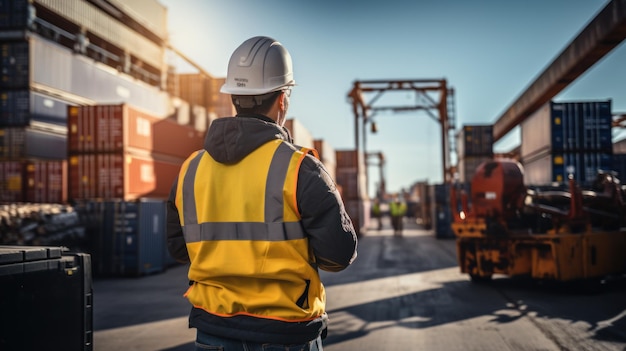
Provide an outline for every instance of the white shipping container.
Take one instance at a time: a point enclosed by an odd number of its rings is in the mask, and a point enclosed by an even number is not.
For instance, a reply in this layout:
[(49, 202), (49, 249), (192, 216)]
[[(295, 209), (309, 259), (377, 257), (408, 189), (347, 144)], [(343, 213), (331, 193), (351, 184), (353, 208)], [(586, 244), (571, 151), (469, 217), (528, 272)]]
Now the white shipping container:
[[(108, 41), (117, 45), (134, 56), (139, 58), (143, 61), (158, 69), (164, 67), (165, 57), (165, 46), (160, 46), (134, 31), (122, 23), (108, 15), (104, 15), (102, 11), (87, 1), (81, 0), (66, 0), (62, 1), (54, 0), (37, 0), (37, 2), (45, 6), (49, 9), (72, 22), (81, 24), (86, 30)], [(162, 38), (166, 38), (166, 27), (164, 24), (160, 34)]]
[(302, 146), (300, 147), (314, 148), (314, 138), (310, 132), (302, 123), (297, 120), (292, 118), (293, 119), (288, 119), (285, 123), (285, 127), (289, 130), (293, 139), (295, 145)]
[(521, 123), (521, 137), (520, 154), (521, 158), (532, 157), (533, 154), (539, 154), (551, 149), (552, 140), (551, 135), (551, 114), (550, 101), (541, 107), (528, 118)]
[(526, 185), (546, 185), (552, 183), (552, 155), (549, 153), (545, 153), (540, 155), (529, 161), (523, 161), (524, 183)]
[(336, 153), (335, 149), (327, 142), (321, 139), (316, 139), (318, 140), (314, 140), (315, 148), (319, 152), (320, 159), (328, 171), (332, 178), (332, 179), (336, 180), (336, 167), (337, 169)]
[(159, 117), (166, 117), (168, 109), (169, 95), (158, 88), (139, 81), (110, 67), (83, 56), (72, 54), (71, 50), (32, 34), (30, 34), (32, 69), (31, 75), (32, 83), (41, 91), (48, 91), (62, 96), (69, 102), (86, 105), (95, 104), (111, 104), (128, 103)]

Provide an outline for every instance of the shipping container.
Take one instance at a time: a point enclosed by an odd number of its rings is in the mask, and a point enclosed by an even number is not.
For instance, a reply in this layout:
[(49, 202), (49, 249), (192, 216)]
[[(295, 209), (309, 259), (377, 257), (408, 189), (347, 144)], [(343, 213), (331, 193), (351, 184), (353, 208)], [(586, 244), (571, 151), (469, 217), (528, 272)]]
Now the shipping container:
[(35, 203), (67, 203), (67, 160), (31, 160), (24, 163), (25, 167), (24, 202)]
[(203, 148), (205, 134), (189, 125), (182, 125), (171, 119), (163, 119), (143, 112), (126, 104), (119, 105), (75, 106), (68, 109), (68, 150), (69, 154), (84, 153), (93, 153), (124, 152), (134, 148), (158, 154), (168, 155), (180, 158), (185, 158), (195, 151)]
[(166, 221), (165, 200), (141, 199), (137, 201), (114, 201), (105, 203), (104, 226), (104, 233), (101, 241), (103, 252), (101, 273), (119, 275), (143, 275), (161, 272), (165, 269), (164, 264), (165, 227)]
[(451, 226), (452, 222), (452, 214), (450, 204), (450, 184), (446, 183), (441, 184), (434, 184), (430, 185), (431, 212), (432, 220), (432, 227), (435, 237), (443, 239), (448, 238), (454, 238), (455, 236)]
[(178, 123), (182, 125), (186, 125), (191, 123), (191, 117), (192, 113), (190, 104), (188, 102), (181, 99), (177, 97), (172, 97), (170, 101), (169, 113), (166, 115), (173, 119)]
[(357, 156), (357, 152), (354, 150), (336, 150), (336, 158), (337, 166), (338, 170), (348, 168), (364, 168), (365, 166), (363, 155), (361, 151)]
[(84, 253), (70, 253), (61, 247), (21, 246), (0, 246), (0, 311), (0, 344), (3, 350), (32, 350), (53, 349), (73, 351), (93, 350), (93, 296), (91, 256)]
[(135, 20), (160, 37), (166, 39), (169, 34), (167, 24), (167, 8), (158, 1), (156, 0), (125, 1), (121, 0), (108, 0), (113, 3), (125, 13), (134, 18)]
[(420, 224), (427, 230), (433, 229), (432, 228), (431, 197), (429, 185), (427, 182), (423, 181), (415, 184), (414, 187), (416, 206), (416, 218), (419, 224)]
[(179, 97), (187, 102), (191, 105), (198, 105), (206, 108), (211, 106), (211, 77), (205, 75), (200, 73), (195, 73), (193, 74), (181, 74), (177, 75), (179, 92)]
[[(29, 74), (29, 45), (27, 41), (8, 41), (0, 43), (0, 89), (29, 89)], [(2, 20), (3, 13), (0, 12), (0, 27), (2, 26), (3, 18)], [(0, 11), (3, 11), (3, 6), (0, 4)], [(4, 0), (3, 4), (8, 3)]]
[(298, 120), (293, 118), (291, 119), (287, 119), (284, 126), (290, 133), (294, 144), (303, 147), (314, 148), (314, 139), (310, 131)]
[(202, 106), (195, 105), (191, 107), (191, 113), (192, 117), (191, 126), (197, 131), (202, 132), (206, 132), (209, 122), (206, 107)]
[(133, 200), (144, 197), (167, 199), (173, 183), (177, 176), (184, 159), (178, 159), (156, 154), (143, 154), (131, 152), (120, 152), (118, 153), (101, 153), (97, 154), (89, 153), (70, 154), (68, 161), (68, 197), (69, 201), (94, 198), (108, 199)]
[(522, 159), (528, 159), (547, 152), (585, 152), (589, 151), (610, 153), (612, 149), (612, 125), (611, 100), (606, 101), (570, 102), (555, 102), (551, 101), (545, 104), (521, 124), (521, 145), (520, 153)]
[[(48, 10), (64, 18), (72, 23), (84, 28), (86, 32), (91, 33), (101, 39), (126, 51), (131, 55), (138, 58), (146, 64), (156, 68), (160, 68), (164, 65), (165, 45), (158, 44), (132, 29), (128, 27), (128, 23), (125, 23), (110, 15), (105, 15), (105, 13), (93, 4), (87, 1), (81, 0), (66, 0), (62, 1), (50, 0), (35, 0), (37, 6), (42, 5)], [(161, 35), (159, 33), (160, 39), (165, 39), (167, 35)], [(160, 32), (165, 31), (166, 26), (162, 26)], [(69, 33), (74, 35), (78, 33)], [(122, 16), (121, 12), (118, 16)]]
[(17, 126), (27, 126), (33, 123), (43, 123), (66, 127), (67, 123), (67, 107), (75, 104), (66, 100), (46, 94), (32, 91), (25, 89), (18, 89), (16, 90), (5, 90), (0, 93), (2, 100), (0, 107), (0, 111), (2, 114), (0, 121), (0, 127)]
[(476, 156), (483, 157), (483, 156), (490, 157), (493, 155), (493, 125), (464, 125), (457, 135), (457, 140), (456, 144), (457, 148), (457, 154), (459, 158), (463, 158)]
[(30, 122), (30, 95), (28, 90), (2, 90), (0, 93), (0, 127), (13, 126), (27, 126)]
[(169, 103), (169, 96), (157, 86), (147, 84), (108, 66), (81, 55), (75, 55), (71, 50), (33, 34), (29, 36), (31, 48), (31, 82), (44, 89), (48, 87), (57, 94), (63, 96), (68, 101), (77, 105), (110, 104), (126, 103), (160, 118), (167, 116)]
[(67, 136), (57, 127), (51, 126), (46, 130), (41, 123), (37, 126), (24, 127), (0, 128), (0, 159), (10, 160), (30, 158), (53, 159), (67, 159)]
[(22, 202), (24, 198), (24, 168), (22, 162), (18, 161), (0, 161), (0, 203), (11, 203)]
[(353, 200), (348, 200), (344, 199), (343, 201), (347, 213), (351, 219), (355, 230), (358, 236), (363, 236), (370, 225), (371, 219), (371, 203), (369, 199)]
[(5, 160), (25, 158), (26, 154), (26, 128), (2, 128), (0, 131), (0, 159)]
[(221, 87), (225, 82), (225, 78), (211, 78), (211, 97), (210, 104), (207, 108), (207, 113), (211, 116), (210, 120), (217, 118), (235, 116), (236, 111), (232, 102), (230, 94), (224, 94), (220, 92)]
[(22, 29), (26, 27), (30, 16), (29, 5), (29, 0), (12, 0), (10, 1), (0, 1), (0, 29), (4, 30), (11, 29)]
[(368, 198), (367, 193), (365, 170), (361, 169), (358, 174), (354, 168), (337, 168), (336, 175), (336, 183), (341, 186), (342, 191), (341, 196), (346, 200), (355, 200)]
[(336, 171), (337, 167), (336, 152), (334, 148), (327, 141), (320, 139), (316, 139), (314, 142), (314, 147), (318, 152), (321, 161), (324, 165), (329, 173), (332, 179), (336, 181)]
[(67, 202), (67, 165), (65, 160), (24, 160), (0, 161), (0, 202), (5, 203), (16, 203), (20, 202), (37, 203), (63, 203)]
[[(366, 171), (362, 151), (358, 156), (355, 150), (338, 150), (336, 153), (337, 166), (336, 167), (336, 182), (341, 188), (343, 198), (349, 200), (364, 199), (368, 198), (367, 192)], [(357, 165), (359, 166), (357, 170)]]
[(580, 185), (590, 185), (596, 178), (598, 171), (610, 171), (613, 167), (613, 157), (612, 152), (589, 151), (587, 152), (557, 152), (551, 153), (545, 152), (528, 159), (523, 159), (522, 163), (524, 170), (524, 183), (527, 185), (545, 185), (553, 183), (564, 183), (568, 181), (570, 174)]

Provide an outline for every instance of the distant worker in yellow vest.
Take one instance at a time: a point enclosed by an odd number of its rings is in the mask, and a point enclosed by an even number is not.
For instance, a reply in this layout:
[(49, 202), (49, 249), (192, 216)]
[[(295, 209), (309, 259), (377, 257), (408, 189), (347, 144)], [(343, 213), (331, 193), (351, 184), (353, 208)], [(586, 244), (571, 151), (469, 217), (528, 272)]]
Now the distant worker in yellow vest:
[(396, 195), (393, 201), (389, 204), (390, 208), (389, 207), (391, 217), (392, 225), (394, 232), (394, 236), (401, 236), (403, 229), (403, 220), (407, 210), (407, 206), (405, 202), (401, 201), (400, 196)]
[(291, 56), (281, 43), (269, 37), (254, 37), (243, 42), (232, 54), (228, 67), (226, 81), (220, 92), (230, 94), (237, 113), (235, 117), (221, 118), (213, 121), (207, 133), (204, 148), (192, 154), (183, 164), (168, 201), (167, 236), (169, 253), (178, 261), (190, 263), (188, 274), (190, 285), (185, 295), (192, 306), (188, 326), (197, 329), (196, 350), (257, 350), (274, 349), (322, 350), (322, 338), (327, 328), (328, 318), (325, 308), (325, 291), (317, 269), (334, 272), (347, 268), (356, 257), (357, 236), (333, 180), (313, 150), (295, 146), (289, 133), (284, 127), (291, 91), (294, 85)]

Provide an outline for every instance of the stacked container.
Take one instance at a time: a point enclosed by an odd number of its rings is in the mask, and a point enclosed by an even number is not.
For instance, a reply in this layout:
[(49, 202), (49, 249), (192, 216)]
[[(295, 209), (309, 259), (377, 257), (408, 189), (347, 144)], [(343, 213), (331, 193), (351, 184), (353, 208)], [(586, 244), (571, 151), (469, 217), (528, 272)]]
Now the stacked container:
[(462, 183), (470, 183), (477, 168), (482, 162), (493, 159), (493, 125), (464, 125), (457, 135), (457, 147), (458, 163), (459, 181)]
[(301, 147), (314, 148), (314, 139), (312, 135), (308, 129), (298, 120), (293, 118), (285, 121), (284, 127), (289, 131), (292, 138), (294, 144)]
[(332, 179), (336, 181), (336, 173), (337, 165), (336, 152), (334, 148), (327, 141), (320, 139), (315, 139), (314, 142), (315, 149), (318, 151), (320, 159), (329, 173)]
[(220, 93), (221, 86), (225, 83), (225, 78), (216, 78), (200, 73), (194, 73), (192, 74), (172, 74), (171, 79), (176, 83), (170, 84), (169, 91), (171, 95), (178, 97), (195, 107), (199, 107), (204, 108), (209, 122), (215, 118), (231, 116), (235, 115), (234, 107), (231, 101), (230, 94), (224, 94)]
[(432, 219), (433, 219), (431, 207), (431, 197), (429, 185), (427, 181), (422, 181), (414, 184), (412, 187), (411, 191), (414, 195), (417, 208), (416, 207), (415, 215), (420, 224), (426, 229), (428, 230), (432, 228)]
[(452, 222), (452, 216), (450, 198), (450, 191), (451, 184), (447, 183), (442, 183), (440, 184), (431, 184), (429, 188), (431, 204), (430, 206), (432, 221), (432, 228), (436, 237), (441, 239), (450, 238), (454, 238), (454, 233), (451, 226)]
[[(40, 202), (61, 203), (67, 200), (67, 190), (65, 181), (67, 168), (66, 159), (66, 139), (64, 125), (64, 111), (68, 102), (45, 94), (30, 91), (30, 43), (23, 39), (0, 42), (0, 203), (27, 202)], [(23, 10), (19, 1), (11, 4), (18, 20)], [(0, 22), (0, 28), (6, 29), (6, 25), (18, 25), (16, 21)]]
[(204, 134), (189, 125), (181, 125), (170, 119), (161, 119), (138, 110), (126, 104), (70, 107), (68, 113), (69, 198), (73, 200), (94, 198), (128, 200), (134, 200), (145, 197), (166, 199), (183, 161), (193, 152), (203, 147)]
[(524, 180), (526, 184), (541, 185), (566, 182), (570, 175), (580, 184), (587, 185), (594, 181), (599, 170), (608, 171), (613, 167), (612, 124), (611, 101), (570, 102), (548, 102), (522, 123), (521, 128), (522, 139), (520, 153), (525, 175)]
[(364, 157), (362, 152), (357, 153), (355, 150), (337, 150), (336, 155), (337, 167), (336, 171), (337, 183), (340, 189), (342, 198), (348, 214), (352, 219), (355, 229), (359, 235), (363, 234), (369, 225), (370, 219), (370, 201), (367, 195), (366, 182), (366, 177)]

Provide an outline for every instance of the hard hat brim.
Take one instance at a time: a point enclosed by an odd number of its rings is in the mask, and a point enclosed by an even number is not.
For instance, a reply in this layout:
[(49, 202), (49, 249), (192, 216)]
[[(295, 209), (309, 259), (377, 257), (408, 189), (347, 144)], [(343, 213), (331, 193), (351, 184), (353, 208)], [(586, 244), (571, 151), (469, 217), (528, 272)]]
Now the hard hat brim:
[(245, 87), (243, 88), (232, 87), (228, 87), (227, 84), (222, 85), (221, 90), (220, 88), (220, 93), (235, 95), (262, 95), (270, 92), (282, 90), (286, 88), (295, 86), (296, 85), (294, 81), (290, 81), (292, 82), (277, 87), (266, 89), (253, 89)]

